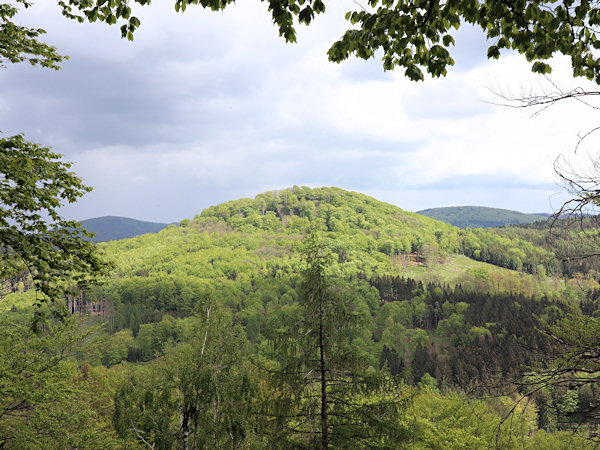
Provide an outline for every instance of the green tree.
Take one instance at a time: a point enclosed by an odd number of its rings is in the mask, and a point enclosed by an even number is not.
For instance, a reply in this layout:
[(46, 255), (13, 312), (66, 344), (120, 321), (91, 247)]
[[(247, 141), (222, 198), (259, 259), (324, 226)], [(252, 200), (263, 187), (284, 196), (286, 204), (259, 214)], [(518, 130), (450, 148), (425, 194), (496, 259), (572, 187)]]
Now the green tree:
[[(41, 65), (42, 67), (51, 68), (56, 70), (60, 68), (60, 64), (66, 57), (62, 56), (57, 52), (56, 48), (47, 44), (40, 42), (39, 37), (46, 32), (42, 29), (29, 28), (19, 25), (13, 21), (19, 10), (14, 4), (2, 3), (0, 6), (0, 67), (6, 67), (6, 63), (17, 63), (26, 61), (33, 65)], [(31, 7), (32, 3), (27, 0), (16, 0), (12, 3), (21, 4), (25, 8)]]
[(85, 338), (78, 323), (73, 317), (62, 321), (47, 320), (44, 333), (35, 333), (26, 321), (22, 323), (5, 313), (0, 319), (0, 448), (99, 448), (105, 446), (111, 447), (115, 435), (103, 426), (86, 394), (86, 383), (76, 379), (78, 375), (77, 365), (68, 359)]
[[(67, 294), (76, 294), (106, 273), (109, 267), (101, 258), (96, 248), (85, 239), (88, 235), (76, 222), (66, 220), (57, 212), (64, 202), (72, 203), (91, 189), (69, 170), (71, 164), (61, 161), (61, 155), (39, 145), (28, 141), (21, 135), (0, 139), (0, 255), (0, 281), (4, 281), (16, 274), (26, 272), (32, 277), (34, 286), (41, 295), (37, 299), (38, 306), (47, 300), (55, 301)], [(0, 66), (5, 68), (7, 63), (27, 62), (47, 68), (58, 69), (65, 58), (59, 54), (55, 48), (38, 40), (45, 30), (28, 28), (14, 23), (19, 4), (26, 8), (32, 5), (28, 0), (16, 0), (16, 4), (0, 3)], [(43, 318), (42, 310), (38, 307), (34, 324)]]
[(537, 364), (531, 366), (529, 371), (523, 379), (519, 381), (521, 391), (525, 396), (536, 395), (542, 395), (544, 391), (548, 390), (564, 393), (556, 405), (556, 413), (567, 422), (580, 423), (584, 421), (591, 421), (596, 423), (600, 417), (600, 399), (596, 396), (587, 399), (586, 403), (578, 406), (577, 391), (596, 388), (600, 382), (600, 322), (597, 317), (587, 316), (575, 311), (551, 323), (543, 323), (541, 328), (552, 343), (551, 351), (543, 354)]
[(399, 404), (393, 395), (388, 395), (381, 389), (385, 380), (377, 375), (353, 344), (353, 336), (359, 329), (364, 320), (351, 297), (343, 295), (331, 284), (327, 270), (331, 256), (325, 247), (319, 234), (314, 231), (303, 240), (303, 251), (305, 266), (303, 273), (303, 292), (300, 299), (301, 319), (280, 332), (276, 346), (280, 356), (280, 367), (274, 371), (276, 383), (280, 388), (275, 391), (275, 410), (270, 414), (281, 427), (280, 433), (286, 438), (286, 444), (277, 443), (281, 445), (321, 448), (346, 448), (359, 445), (377, 445), (387, 442), (396, 430), (386, 418), (396, 417)]
[[(366, 59), (374, 57), (379, 49), (383, 54), (383, 67), (387, 70), (397, 67), (404, 67), (406, 76), (413, 80), (424, 80), (423, 69), (435, 76), (446, 75), (448, 66), (455, 64), (449, 50), (454, 43), (453, 33), (464, 22), (480, 28), (491, 43), (487, 52), (488, 58), (498, 58), (503, 49), (513, 49), (526, 56), (534, 72), (549, 73), (552, 68), (545, 62), (557, 52), (570, 57), (575, 76), (584, 76), (600, 83), (600, 60), (596, 51), (600, 46), (596, 28), (600, 23), (600, 8), (595, 2), (570, 2), (558, 3), (552, 0), (525, 0), (518, 2), (506, 0), (488, 0), (477, 2), (466, 0), (443, 2), (439, 0), (369, 0), (365, 6), (359, 5), (361, 10), (348, 12), (345, 17), (353, 25), (329, 50), (329, 59), (338, 63), (352, 55)], [(131, 2), (124, 0), (60, 0), (64, 15), (77, 20), (102, 21), (110, 24), (121, 23), (122, 36), (133, 40), (133, 33), (140, 25), (140, 20), (132, 14)], [(296, 42), (296, 23), (309, 25), (316, 15), (325, 12), (325, 2), (321, 0), (270, 0), (267, 5), (281, 36), (288, 42)], [(183, 12), (191, 4), (217, 11), (226, 8), (234, 0), (174, 0), (175, 10)], [(149, 5), (150, 0), (134, 0), (136, 5)]]
[(163, 357), (159, 358), (146, 367), (142, 367), (120, 386), (115, 397), (114, 426), (121, 437), (159, 448), (237, 448), (253, 439), (252, 420), (248, 410), (251, 404), (253, 384), (246, 363), (247, 342), (243, 330), (229, 311), (219, 307), (214, 298), (207, 295), (198, 307), (198, 311), (190, 327), (190, 333), (186, 342), (167, 348)]
[[(55, 301), (67, 294), (75, 295), (105, 274), (110, 266), (103, 261), (97, 248), (84, 238), (89, 236), (77, 222), (65, 220), (57, 210), (65, 202), (73, 202), (90, 190), (70, 169), (71, 164), (60, 160), (61, 156), (47, 148), (25, 140), (21, 134), (12, 137), (0, 139), (0, 251), (3, 257), (0, 261), (0, 279), (4, 280), (17, 273), (25, 271), (32, 277), (34, 286), (41, 295), (37, 297), (37, 306), (48, 300)], [(38, 316), (43, 315), (38, 308)]]

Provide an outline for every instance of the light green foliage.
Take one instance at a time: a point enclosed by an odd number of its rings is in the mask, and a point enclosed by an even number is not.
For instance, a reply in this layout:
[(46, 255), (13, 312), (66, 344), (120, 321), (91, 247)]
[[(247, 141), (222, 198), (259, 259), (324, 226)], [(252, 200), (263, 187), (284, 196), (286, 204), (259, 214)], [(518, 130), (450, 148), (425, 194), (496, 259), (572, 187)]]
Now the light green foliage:
[[(79, 325), (73, 318), (56, 323), (47, 320), (44, 332), (34, 333), (28, 323), (16, 322), (12, 316), (3, 314), (0, 319), (0, 446), (4, 448), (96, 448), (116, 446), (114, 436), (88, 396), (88, 379), (80, 379), (77, 366), (67, 359), (83, 338)], [(101, 403), (99, 395), (96, 399), (98, 407)]]
[[(525, 239), (519, 228), (515, 228), (460, 230), (462, 241), (462, 250), (465, 255), (480, 261), (487, 262), (514, 270), (524, 270), (530, 273), (536, 273), (538, 264), (542, 264), (550, 274), (557, 270), (558, 262), (553, 251), (548, 250)], [(538, 239), (544, 240), (544, 235), (538, 235)]]
[(42, 29), (38, 29), (26, 27), (15, 23), (15, 17), (19, 11), (17, 4), (25, 8), (29, 7), (33, 4), (27, 0), (15, 0), (12, 4), (6, 3), (0, 3), (0, 67), (5, 67), (6, 63), (18, 63), (26, 61), (33, 65), (39, 65), (57, 70), (61, 67), (59, 64), (67, 57), (62, 56), (57, 52), (56, 48), (39, 41), (39, 37), (46, 32)]
[(436, 242), (428, 242), (422, 245), (422, 249), (423, 259), (424, 257), (426, 266), (430, 269), (436, 265), (440, 256), (439, 254), (439, 250), (438, 246)]
[(5, 295), (0, 301), (0, 312), (2, 313), (7, 312), (12, 309), (19, 310), (29, 309), (36, 303), (37, 293), (33, 290), (29, 290), (25, 292), (17, 292)]
[(204, 299), (188, 328), (185, 343), (166, 348), (164, 356), (154, 361), (148, 366), (139, 368), (119, 389), (115, 398), (114, 424), (119, 435), (133, 442), (153, 444), (160, 448), (237, 448), (252, 441), (254, 432), (250, 425), (252, 418), (248, 412), (253, 389), (246, 358), (247, 345), (243, 331), (233, 320), (231, 313), (217, 305), (209, 293)]
[(63, 219), (57, 211), (64, 202), (73, 202), (90, 190), (69, 169), (71, 164), (60, 161), (60, 155), (38, 145), (27, 141), (20, 135), (0, 139), (0, 251), (3, 256), (0, 262), (0, 279), (4, 280), (24, 271), (32, 277), (35, 288), (41, 294), (37, 299), (38, 305), (47, 300), (55, 301), (67, 294), (76, 294), (94, 282), (108, 270), (109, 265), (102, 260), (99, 253), (93, 244), (83, 239), (88, 234), (76, 222)]
[[(481, 264), (454, 253), (459, 252), (493, 263), (529, 271), (543, 263), (553, 268), (554, 254), (528, 242), (496, 235), (495, 231), (463, 230), (411, 213), (362, 195), (333, 188), (317, 188), (296, 187), (286, 190), (261, 194), (254, 199), (242, 199), (207, 208), (186, 227), (171, 227), (158, 233), (102, 245), (119, 268), (122, 279), (116, 279), (111, 289), (118, 303), (127, 303), (126, 297), (135, 298), (152, 309), (169, 304), (168, 309), (184, 310), (194, 303), (196, 286), (216, 285), (243, 286), (243, 291), (256, 278), (286, 276), (296, 271), (299, 259), (295, 243), (313, 226), (323, 226), (325, 243), (334, 256), (332, 270), (337, 277), (348, 278), (363, 272), (368, 278), (374, 274), (397, 273), (419, 279), (455, 284), (471, 285), (473, 289), (507, 292), (529, 289), (532, 293), (549, 291), (553, 287), (537, 277), (534, 281), (526, 275)], [(157, 301), (158, 295), (147, 291), (158, 287), (155, 283), (161, 285), (174, 284), (176, 292), (187, 286), (191, 287), (185, 300), (175, 292), (176, 301), (165, 300)], [(433, 258), (435, 262), (427, 271), (419, 255), (427, 247), (437, 247), (439, 258)], [(465, 269), (485, 267), (489, 274), (483, 279), (465, 279)], [(310, 217), (300, 217), (303, 202), (312, 204), (314, 211)], [(526, 257), (519, 262), (508, 250), (521, 248)], [(263, 217), (278, 224), (263, 228)], [(227, 302), (239, 302), (239, 293), (231, 297)]]
[(421, 377), (421, 381), (418, 383), (418, 387), (422, 389), (427, 389), (433, 391), (437, 391), (438, 389), (438, 384), (437, 380), (428, 373), (426, 373)]
[[(405, 212), (399, 208), (375, 200), (364, 195), (335, 188), (320, 188), (294, 187), (285, 190), (258, 195), (254, 200), (246, 199), (230, 202), (203, 210), (202, 217), (216, 217), (224, 221), (231, 227), (247, 232), (262, 228), (253, 226), (255, 216), (260, 213), (264, 218), (272, 212), (286, 226), (277, 230), (289, 234), (306, 233), (311, 224), (319, 220), (326, 232), (326, 242), (332, 251), (336, 253), (340, 271), (347, 276), (357, 270), (371, 273), (375, 267), (390, 266), (390, 258), (401, 253), (421, 252), (424, 242), (437, 242), (436, 235), (449, 237), (441, 240), (441, 252), (455, 252), (459, 248), (457, 230), (453, 227)], [(303, 205), (310, 205), (311, 212), (307, 213)]]
[(411, 404), (406, 414), (400, 418), (403, 425), (410, 430), (410, 439), (398, 448), (425, 449), (486, 449), (491, 448), (529, 448), (527, 434), (534, 429), (535, 412), (531, 406), (527, 409), (520, 408), (511, 420), (504, 421), (504, 416), (511, 407), (512, 401), (508, 398), (493, 399), (486, 401), (466, 398), (456, 393), (440, 393), (433, 389), (428, 388), (414, 391)]

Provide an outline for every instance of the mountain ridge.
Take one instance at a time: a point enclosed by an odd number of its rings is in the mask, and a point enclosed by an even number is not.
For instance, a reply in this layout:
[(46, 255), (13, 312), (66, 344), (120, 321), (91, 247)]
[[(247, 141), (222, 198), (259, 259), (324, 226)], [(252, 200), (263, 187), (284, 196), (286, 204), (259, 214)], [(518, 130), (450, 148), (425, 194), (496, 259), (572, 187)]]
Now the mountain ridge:
[(454, 206), (450, 207), (429, 208), (415, 212), (441, 221), (451, 224), (460, 228), (487, 228), (518, 224), (523, 224), (546, 220), (551, 214), (539, 213), (523, 213), (519, 211), (481, 206)]
[(94, 242), (103, 242), (131, 238), (144, 234), (151, 233), (156, 233), (167, 227), (170, 224), (145, 221), (119, 216), (101, 216), (80, 221), (83, 228), (96, 235), (90, 239)]

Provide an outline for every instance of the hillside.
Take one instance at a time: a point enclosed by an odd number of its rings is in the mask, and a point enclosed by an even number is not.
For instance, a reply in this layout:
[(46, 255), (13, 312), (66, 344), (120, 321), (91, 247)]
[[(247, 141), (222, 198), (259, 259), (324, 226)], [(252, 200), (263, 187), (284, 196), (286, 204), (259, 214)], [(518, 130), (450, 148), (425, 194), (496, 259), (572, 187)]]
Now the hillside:
[(150, 222), (137, 220), (129, 218), (113, 216), (102, 216), (104, 217), (93, 218), (81, 221), (83, 228), (90, 232), (96, 233), (92, 241), (97, 242), (103, 242), (131, 238), (148, 233), (156, 233), (168, 226), (168, 224)]
[[(418, 282), (439, 284), (449, 291), (448, 298), (455, 302), (462, 297), (451, 293), (454, 288), (476, 292), (533, 296), (554, 295), (565, 287), (561, 281), (553, 281), (540, 274), (553, 273), (557, 266), (552, 252), (520, 239), (497, 235), (487, 230), (464, 230), (399, 208), (364, 195), (335, 188), (294, 188), (260, 194), (253, 199), (241, 199), (210, 207), (192, 219), (182, 220), (179, 227), (169, 227), (155, 234), (147, 234), (131, 239), (104, 243), (100, 246), (115, 263), (117, 271), (109, 284), (85, 295), (84, 302), (102, 301), (113, 310), (112, 329), (131, 328), (136, 334), (144, 323), (154, 322), (166, 313), (178, 316), (190, 314), (207, 289), (224, 304), (238, 312), (252, 342), (263, 341), (267, 327), (269, 302), (276, 302), (275, 311), (298, 298), (298, 278), (303, 266), (301, 251), (303, 237), (312, 230), (319, 230), (331, 259), (330, 276), (348, 286), (358, 280), (397, 279), (412, 279)], [(369, 308), (377, 309), (379, 293), (374, 297), (368, 282), (359, 296), (369, 298)], [(443, 301), (432, 299), (431, 311), (441, 308)], [(414, 289), (409, 289), (404, 300), (409, 301)]]
[(537, 222), (546, 220), (549, 215), (541, 214), (528, 214), (516, 211), (495, 208), (476, 206), (458, 206), (456, 207), (446, 207), (426, 209), (421, 211), (417, 211), (417, 213), (451, 224), (460, 228), (484, 228)]
[(190, 294), (183, 295), (179, 290), (194, 291), (209, 285), (222, 289), (234, 289), (230, 293), (233, 298), (242, 298), (249, 282), (266, 277), (285, 277), (298, 272), (300, 266), (299, 243), (310, 229), (320, 229), (335, 263), (331, 268), (332, 273), (341, 277), (403, 276), (424, 280), (438, 280), (451, 285), (473, 286), (478, 289), (508, 292), (524, 289), (529, 294), (544, 292), (550, 287), (528, 274), (555, 273), (559, 265), (552, 252), (525, 240), (497, 235), (487, 230), (461, 230), (451, 225), (409, 212), (359, 193), (345, 191), (337, 188), (296, 188), (260, 194), (253, 199), (241, 199), (210, 207), (192, 219), (182, 220), (179, 227), (170, 227), (157, 234), (148, 234), (129, 240), (101, 244), (108, 256), (116, 262), (118, 276), (111, 291), (140, 290), (150, 282), (161, 284), (163, 279), (180, 294), (167, 300), (152, 296), (161, 306), (189, 311), (195, 297)]
[[(600, 297), (596, 281), (579, 275), (574, 279), (562, 279), (553, 247), (541, 240), (539, 230), (513, 228), (464, 230), (354, 192), (333, 188), (294, 187), (208, 207), (200, 214), (155, 233), (97, 244), (116, 267), (108, 282), (67, 301), (69, 311), (81, 314), (93, 331), (72, 350), (77, 362), (59, 366), (68, 374), (57, 378), (75, 380), (83, 394), (64, 403), (95, 417), (111, 440), (110, 448), (145, 448), (138, 435), (141, 430), (148, 442), (169, 439), (161, 448), (177, 448), (185, 401), (202, 402), (196, 431), (204, 447), (229, 448), (231, 423), (239, 428), (240, 448), (308, 448), (302, 435), (311, 429), (300, 428), (300, 434), (280, 429), (265, 411), (276, 413), (283, 404), (292, 418), (301, 413), (319, 391), (314, 369), (316, 342), (329, 346), (327, 364), (337, 364), (321, 373), (344, 373), (325, 389), (333, 389), (341, 412), (356, 404), (368, 415), (352, 417), (352, 423), (369, 433), (364, 441), (390, 448), (445, 448), (449, 445), (464, 448), (570, 448), (572, 433), (556, 433), (556, 424), (565, 420), (558, 411), (565, 400), (578, 401), (571, 389), (549, 391), (532, 398), (527, 414), (516, 414), (516, 422), (503, 420), (514, 403), (510, 397), (489, 396), (488, 380), (518, 381), (523, 366), (553, 352), (548, 336), (538, 331), (545, 321), (562, 316), (569, 306), (594, 313)], [(17, 322), (35, 300), (35, 293), (18, 280), (15, 293), (5, 296), (4, 315)], [(392, 403), (382, 416), (386, 426), (373, 427), (370, 405), (384, 405), (388, 398)], [(309, 267), (318, 267), (322, 297), (311, 295)], [(276, 374), (291, 360), (290, 378), (307, 384), (291, 386)], [(346, 384), (366, 380), (358, 392)], [(315, 331), (324, 329), (324, 340), (315, 340)], [(581, 406), (590, 397), (581, 389)], [(295, 365), (306, 351), (306, 364)], [(478, 392), (478, 399), (467, 397), (466, 392)], [(396, 426), (403, 430), (400, 436), (393, 435)]]

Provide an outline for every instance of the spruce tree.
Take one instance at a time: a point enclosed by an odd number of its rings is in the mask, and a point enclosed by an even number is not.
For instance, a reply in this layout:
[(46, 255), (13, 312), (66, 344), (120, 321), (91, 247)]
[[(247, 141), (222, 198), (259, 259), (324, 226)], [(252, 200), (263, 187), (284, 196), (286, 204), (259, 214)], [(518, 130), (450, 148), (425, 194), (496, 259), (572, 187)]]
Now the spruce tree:
[(363, 319), (355, 308), (355, 301), (334, 285), (328, 271), (330, 255), (319, 232), (312, 232), (303, 240), (303, 285), (300, 303), (302, 314), (300, 320), (281, 331), (276, 343), (276, 349), (280, 357), (280, 368), (274, 371), (274, 407), (270, 415), (277, 428), (275, 444), (284, 447), (317, 448), (348, 448), (370, 446), (387, 446), (399, 439), (389, 419), (396, 418), (401, 401), (397, 390), (391, 381), (372, 368), (352, 345), (353, 336), (360, 329)]

